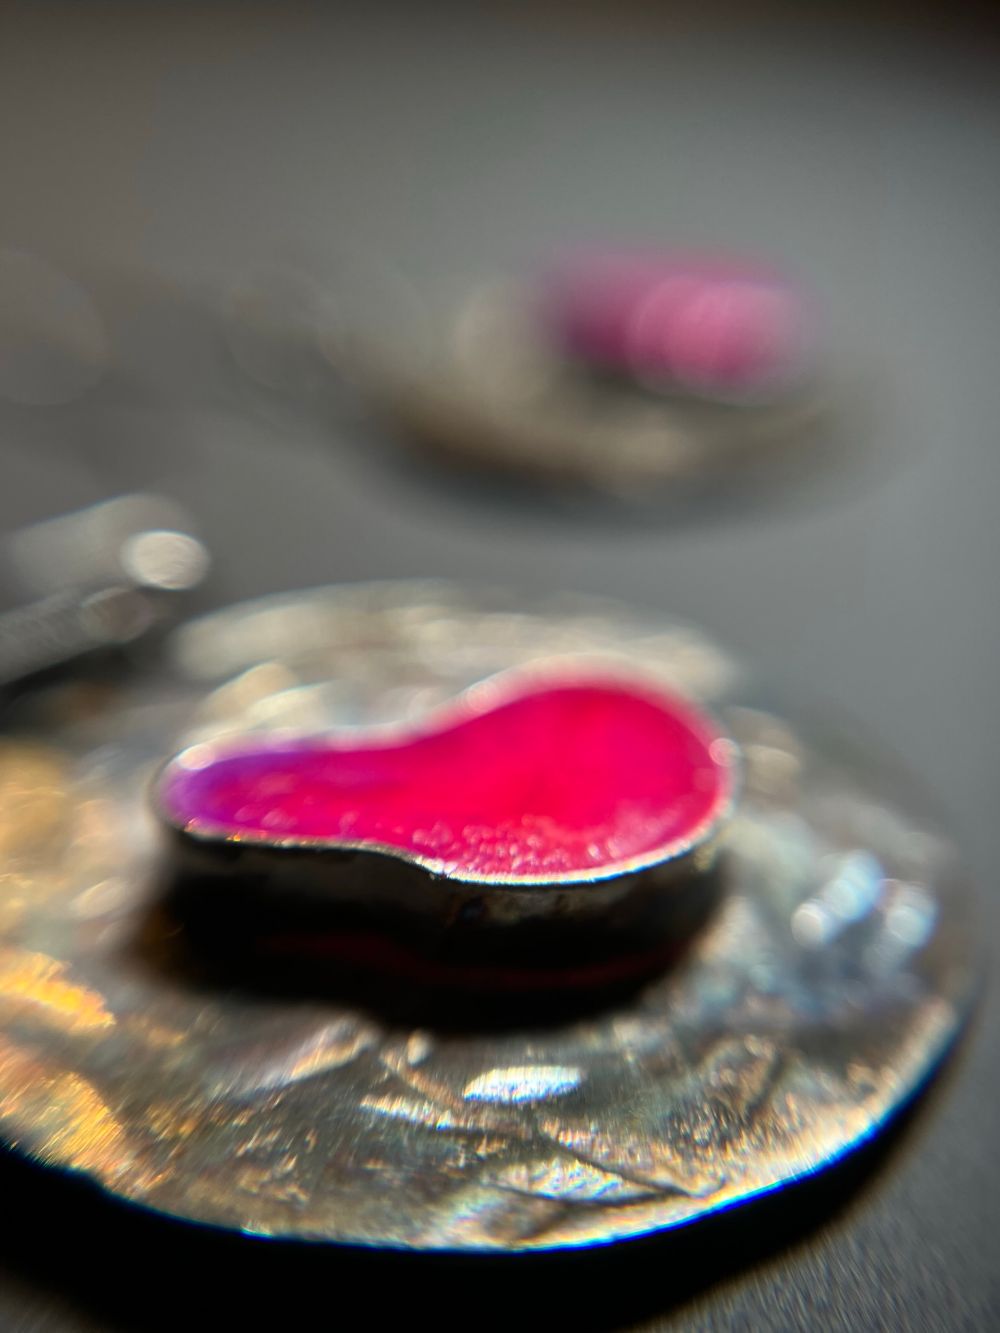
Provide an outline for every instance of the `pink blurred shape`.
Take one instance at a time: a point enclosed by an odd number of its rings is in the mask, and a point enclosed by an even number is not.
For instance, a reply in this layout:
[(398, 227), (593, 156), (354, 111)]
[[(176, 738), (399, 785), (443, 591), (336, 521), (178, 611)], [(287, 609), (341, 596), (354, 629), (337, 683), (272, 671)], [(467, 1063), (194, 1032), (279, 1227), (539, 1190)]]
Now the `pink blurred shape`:
[(732, 257), (598, 250), (572, 256), (555, 265), (543, 280), (543, 319), (565, 353), (589, 365), (709, 396), (751, 396), (781, 387), (800, 372), (812, 340), (812, 320), (803, 295), (789, 282), (764, 265)]

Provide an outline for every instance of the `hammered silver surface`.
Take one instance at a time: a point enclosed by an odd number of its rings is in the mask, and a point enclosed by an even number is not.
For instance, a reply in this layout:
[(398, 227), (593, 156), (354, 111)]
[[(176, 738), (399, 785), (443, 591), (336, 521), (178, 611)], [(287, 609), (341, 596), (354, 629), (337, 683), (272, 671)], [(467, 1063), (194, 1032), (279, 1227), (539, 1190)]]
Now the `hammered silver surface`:
[[(82, 1172), (116, 1195), (179, 1217), (260, 1234), (426, 1249), (524, 1250), (600, 1243), (685, 1223), (818, 1169), (872, 1134), (925, 1078), (957, 1030), (976, 982), (966, 894), (950, 845), (912, 804), (900, 779), (845, 746), (758, 708), (733, 662), (698, 633), (594, 601), (532, 606), (437, 585), (389, 584), (336, 589), (252, 603), (187, 626), (170, 640), (164, 670), (126, 685), (63, 684), (25, 700), (12, 715), (0, 749), (0, 1122), (5, 1139), (36, 1160)], [(728, 838), (733, 884), (719, 911), (682, 961), (628, 1001), (578, 1019), (483, 1032), (408, 1027), (346, 1004), (194, 983), (162, 964), (162, 950), (136, 944), (149, 927), (161, 850), (147, 789), (158, 764), (184, 744), (242, 728), (357, 726), (412, 717), (494, 671), (544, 658), (622, 660), (712, 707), (744, 750), (745, 790)]]

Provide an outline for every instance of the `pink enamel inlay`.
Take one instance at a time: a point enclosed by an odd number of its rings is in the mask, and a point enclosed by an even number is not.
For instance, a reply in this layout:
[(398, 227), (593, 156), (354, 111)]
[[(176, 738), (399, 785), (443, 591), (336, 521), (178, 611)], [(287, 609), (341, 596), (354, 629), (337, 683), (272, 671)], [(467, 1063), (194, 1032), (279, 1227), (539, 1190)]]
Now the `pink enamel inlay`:
[(543, 284), (545, 321), (569, 355), (603, 368), (669, 382), (693, 392), (740, 395), (769, 389), (791, 377), (802, 365), (811, 336), (805, 301), (787, 281), (759, 264), (724, 257), (708, 258), (666, 254), (599, 251), (569, 259), (553, 269)]
[(610, 680), (527, 680), (480, 686), (417, 729), (297, 738), (257, 736), (193, 747), (168, 765), (157, 792), (161, 811), (172, 824), (195, 836), (282, 845), (358, 846), (394, 850), (436, 872), (467, 879), (529, 882), (564, 877), (593, 878), (672, 857), (702, 839), (724, 814), (732, 795), (732, 748), (707, 717), (690, 704), (647, 687)]

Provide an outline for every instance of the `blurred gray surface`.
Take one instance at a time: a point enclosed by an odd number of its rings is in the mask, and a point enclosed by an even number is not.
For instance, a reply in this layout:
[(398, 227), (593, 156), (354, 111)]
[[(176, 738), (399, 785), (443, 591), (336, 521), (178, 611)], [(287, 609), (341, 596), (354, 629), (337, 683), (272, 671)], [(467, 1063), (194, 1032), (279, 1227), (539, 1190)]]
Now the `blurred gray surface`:
[[(699, 622), (758, 668), (778, 697), (811, 698), (854, 715), (923, 778), (950, 816), (981, 889), (984, 935), (998, 937), (998, 751), (1000, 415), (1000, 175), (996, 48), (985, 25), (869, 15), (824, 20), (769, 7), (755, 16), (603, 6), (349, 8), (263, 5), (6, 5), (0, 8), (0, 247), (40, 258), (89, 296), (43, 284), (51, 320), (68, 301), (76, 340), (65, 355), (103, 374), (89, 389), (67, 371), (65, 401), (21, 401), (0, 381), (0, 529), (128, 489), (159, 489), (188, 505), (217, 557), (213, 601), (341, 579), (434, 574), (612, 594)], [(223, 348), (220, 303), (256, 270), (290, 256), (321, 273), (350, 254), (387, 258), (430, 290), (487, 272), (516, 270), (562, 242), (609, 236), (729, 246), (770, 254), (812, 283), (826, 312), (835, 362), (859, 392), (846, 400), (841, 453), (812, 477), (773, 478), (750, 491), (636, 512), (534, 502), (423, 472), (394, 450), (384, 431), (332, 405), (327, 392), (269, 393), (244, 375)], [(995, 988), (954, 1070), (884, 1167), (825, 1227), (647, 1319), (692, 1328), (991, 1328), (999, 1318)], [(56, 1253), (46, 1275), (14, 1258), (0, 1310), (8, 1328), (91, 1328), (86, 1299), (63, 1291)]]

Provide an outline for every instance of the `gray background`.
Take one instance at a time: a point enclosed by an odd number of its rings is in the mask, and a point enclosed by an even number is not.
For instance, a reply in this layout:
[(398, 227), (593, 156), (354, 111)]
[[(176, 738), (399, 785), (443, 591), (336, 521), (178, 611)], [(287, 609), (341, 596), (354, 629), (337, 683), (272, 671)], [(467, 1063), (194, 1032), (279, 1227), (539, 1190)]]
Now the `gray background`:
[[(847, 709), (922, 776), (949, 814), (981, 889), (984, 936), (997, 938), (998, 638), (1000, 307), (997, 50), (986, 25), (965, 17), (810, 9), (567, 4), (366, 7), (213, 4), (0, 6), (0, 246), (40, 256), (84, 285), (105, 327), (105, 376), (90, 392), (61, 405), (31, 406), (0, 397), (0, 525), (3, 529), (131, 487), (158, 488), (188, 503), (218, 559), (210, 602), (341, 579), (438, 574), (612, 594), (699, 622), (757, 668), (776, 693)], [(817, 291), (843, 393), (840, 451), (812, 476), (775, 476), (746, 490), (638, 511), (549, 504), (421, 472), (365, 417), (334, 408), (323, 386), (272, 394), (240, 373), (222, 347), (219, 301), (257, 270), (290, 260), (320, 282), (388, 259), (429, 293), (483, 273), (515, 271), (564, 241), (616, 237), (735, 247), (774, 256)], [(722, 1328), (991, 1328), (998, 1320), (995, 988), (945, 1081), (888, 1154), (831, 1194), (763, 1212), (748, 1236), (723, 1227), (675, 1257), (667, 1247), (551, 1277), (532, 1269), (516, 1321)], [(37, 1214), (12, 1232), (0, 1313), (14, 1329), (171, 1325), (157, 1293), (181, 1264), (208, 1281), (213, 1268), (265, 1284), (292, 1326), (337, 1323), (315, 1268), (266, 1267), (154, 1228), (143, 1242), (104, 1205), (64, 1196), (13, 1166), (7, 1210)], [(434, 1302), (438, 1324), (488, 1322), (507, 1277), (446, 1272), (438, 1288), (407, 1267), (402, 1279)], [(354, 1272), (376, 1301), (382, 1273), (365, 1260)], [(565, 1302), (597, 1280), (596, 1304)], [(230, 1293), (243, 1324), (254, 1311)]]

